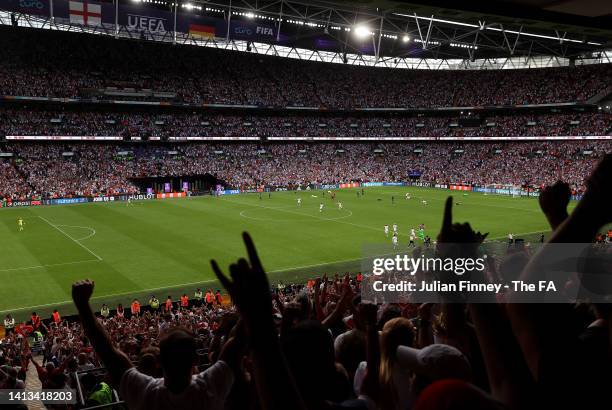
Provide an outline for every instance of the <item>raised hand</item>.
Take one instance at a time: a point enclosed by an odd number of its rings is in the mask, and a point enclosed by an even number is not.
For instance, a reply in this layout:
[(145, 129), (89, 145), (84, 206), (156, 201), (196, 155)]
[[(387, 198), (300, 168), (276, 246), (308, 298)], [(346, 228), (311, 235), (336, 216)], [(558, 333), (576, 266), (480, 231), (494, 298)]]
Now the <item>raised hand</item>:
[(229, 266), (231, 280), (221, 271), (216, 261), (211, 261), (212, 268), (221, 283), (231, 296), (233, 302), (237, 307), (243, 317), (248, 328), (253, 329), (253, 326), (265, 321), (272, 321), (272, 307), (269, 282), (260, 261), (249, 233), (244, 232), (243, 237), (249, 258), (249, 262), (241, 257), (237, 262)]
[(349, 308), (354, 296), (354, 293), (350, 284), (350, 278), (348, 274), (347, 274), (344, 279), (342, 283), (342, 288), (341, 297), (339, 303), (345, 308)]
[(469, 223), (457, 224), (452, 222), (452, 209), (453, 201), (452, 196), (449, 196), (446, 201), (445, 206), (442, 227), (438, 237), (438, 243), (461, 244), (470, 244), (468, 243), (478, 244), (482, 243), (489, 233), (482, 234), (479, 232), (475, 232), (471, 227)]
[(612, 154), (607, 154), (599, 163), (590, 176), (586, 181), (587, 189), (579, 205), (581, 211), (586, 209), (589, 216), (596, 222), (602, 225), (607, 223), (612, 222), (612, 212), (610, 212), (610, 203), (612, 200), (612, 189), (609, 188), (612, 186)]
[(302, 410), (306, 409), (300, 394), (286, 365), (280, 347), (272, 316), (272, 306), (269, 283), (252, 241), (248, 233), (242, 233), (249, 257), (249, 262), (242, 258), (229, 267), (231, 279), (224, 275), (215, 260), (211, 261), (212, 268), (221, 283), (229, 293), (234, 303), (238, 307), (249, 338), (249, 346), (254, 364), (253, 369), (254, 379), (261, 407), (267, 409), (290, 409)]
[(72, 297), (74, 302), (77, 307), (84, 306), (88, 304), (93, 292), (94, 288), (94, 281), (86, 280), (76, 281), (72, 287)]
[[(489, 233), (482, 234), (473, 230), (469, 223), (458, 224), (452, 222), (452, 197), (449, 196), (446, 201), (441, 231), (438, 236), (438, 242), (436, 248), (436, 252), (439, 257), (444, 259), (449, 258), (454, 259), (469, 258), (473, 258), (477, 257), (479, 247)], [(461, 276), (456, 274), (453, 270), (443, 270), (436, 272), (438, 280), (447, 283), (455, 283), (461, 278), (467, 278), (474, 274), (479, 274), (474, 270)], [(442, 295), (447, 301), (458, 302), (463, 302), (465, 298), (466, 294), (459, 292), (448, 292)]]
[(548, 186), (540, 192), (539, 201), (540, 207), (547, 218), (553, 230), (565, 220), (568, 215), (567, 208), (571, 195), (571, 191), (569, 185), (561, 181), (557, 181), (553, 186)]

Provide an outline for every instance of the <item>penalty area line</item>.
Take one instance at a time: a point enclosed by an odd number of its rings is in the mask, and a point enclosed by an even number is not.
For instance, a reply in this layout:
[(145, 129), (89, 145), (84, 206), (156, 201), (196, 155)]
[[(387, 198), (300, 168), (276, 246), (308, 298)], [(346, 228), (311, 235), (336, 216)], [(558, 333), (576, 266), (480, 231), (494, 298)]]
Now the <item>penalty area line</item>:
[(55, 225), (45, 218), (41, 216), (37, 216), (41, 219), (68, 238), (76, 244), (82, 248), (95, 257), (98, 261), (102, 261), (102, 258), (95, 253), (90, 249), (77, 240), (73, 238), (60, 228), (56, 225)]

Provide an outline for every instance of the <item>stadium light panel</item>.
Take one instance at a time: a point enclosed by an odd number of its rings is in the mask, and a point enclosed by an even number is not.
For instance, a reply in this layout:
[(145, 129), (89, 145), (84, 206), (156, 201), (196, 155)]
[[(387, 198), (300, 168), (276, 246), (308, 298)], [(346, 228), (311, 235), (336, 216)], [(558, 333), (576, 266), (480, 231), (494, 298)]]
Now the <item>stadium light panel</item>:
[(364, 26), (356, 26), (354, 30), (355, 35), (359, 38), (364, 38), (371, 34), (370, 30), (368, 27)]
[(404, 35), (402, 38), (402, 40), (405, 44), (406, 43), (410, 41), (410, 37), (408, 35)]
[[(484, 26), (480, 26), (476, 24), (466, 23), (457, 21), (441, 19), (437, 18), (406, 14), (402, 13), (393, 13), (394, 15), (412, 18), (416, 20), (422, 20), (448, 24), (474, 28), (478, 28), (482, 31), (484, 29), (491, 31), (504, 32), (516, 35), (554, 40), (560, 40), (559, 37), (538, 34), (521, 31), (510, 30), (494, 27)], [(568, 38), (564, 38), (562, 41), (576, 43), (583, 43), (586, 41)], [(587, 42), (587, 44), (600, 46), (602, 43), (592, 42)]]

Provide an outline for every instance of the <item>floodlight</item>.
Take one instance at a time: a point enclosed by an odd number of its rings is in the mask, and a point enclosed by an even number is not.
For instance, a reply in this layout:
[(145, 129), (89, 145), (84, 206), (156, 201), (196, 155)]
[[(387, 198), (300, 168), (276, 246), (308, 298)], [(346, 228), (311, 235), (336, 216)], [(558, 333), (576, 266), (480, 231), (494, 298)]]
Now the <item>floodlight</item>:
[(356, 26), (354, 30), (355, 35), (360, 38), (364, 38), (370, 35), (370, 31), (368, 27), (364, 26)]
[(404, 35), (402, 38), (402, 40), (405, 44), (406, 43), (410, 41), (410, 37), (408, 35)]

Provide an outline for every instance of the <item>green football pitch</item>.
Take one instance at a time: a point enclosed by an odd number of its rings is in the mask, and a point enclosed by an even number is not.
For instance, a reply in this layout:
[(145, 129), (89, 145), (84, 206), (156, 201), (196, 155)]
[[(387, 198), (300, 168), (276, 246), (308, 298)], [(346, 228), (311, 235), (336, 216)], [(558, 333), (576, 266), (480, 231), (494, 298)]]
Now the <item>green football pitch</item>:
[[(547, 223), (535, 199), (485, 195), (424, 188), (382, 187), (366, 188), (364, 197), (357, 197), (358, 189), (338, 190), (336, 201), (344, 204), (340, 210), (324, 191), (275, 192), (270, 195), (246, 194), (215, 198), (210, 196), (168, 200), (134, 202), (129, 206), (123, 202), (4, 209), (0, 211), (0, 315), (10, 311), (21, 319), (34, 310), (45, 316), (55, 307), (64, 315), (75, 312), (70, 301), (71, 282), (88, 277), (96, 282), (94, 302), (96, 310), (104, 301), (113, 307), (120, 302), (127, 306), (135, 295), (143, 302), (153, 293), (162, 301), (169, 294), (176, 300), (185, 291), (191, 297), (196, 287), (219, 287), (209, 265), (210, 258), (216, 258), (223, 267), (245, 254), (240, 234), (244, 230), (250, 232), (272, 281), (302, 280), (326, 272), (330, 274), (358, 269), (363, 244), (389, 242), (382, 231), (385, 224), (398, 223), (400, 246), (408, 244), (409, 229), (424, 223), (427, 234), (435, 238), (441, 222), (444, 199), (451, 193), (460, 205), (454, 207), (455, 221), (469, 221), (475, 229), (489, 233), (489, 239), (504, 240), (508, 232), (534, 239), (538, 233), (547, 231)], [(25, 231), (18, 232), (17, 220), (21, 216), (25, 222)], [(405, 192), (411, 192), (412, 200), (404, 199)], [(321, 201), (325, 204), (323, 212), (318, 211)], [(297, 206), (297, 197), (302, 198), (302, 207)]]

